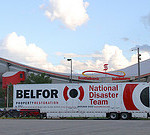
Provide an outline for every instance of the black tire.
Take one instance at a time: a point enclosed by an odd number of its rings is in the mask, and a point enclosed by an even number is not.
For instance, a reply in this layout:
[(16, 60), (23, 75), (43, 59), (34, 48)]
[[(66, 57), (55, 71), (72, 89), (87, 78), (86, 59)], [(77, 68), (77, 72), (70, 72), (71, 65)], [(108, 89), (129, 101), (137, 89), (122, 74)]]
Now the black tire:
[(119, 117), (118, 113), (114, 112), (110, 113), (110, 119), (115, 120), (119, 119)]
[(40, 119), (43, 119), (44, 118), (42, 112), (40, 115)]
[(125, 113), (121, 113), (121, 119), (123, 120), (127, 120), (131, 118), (131, 115), (129, 113), (123, 112)]

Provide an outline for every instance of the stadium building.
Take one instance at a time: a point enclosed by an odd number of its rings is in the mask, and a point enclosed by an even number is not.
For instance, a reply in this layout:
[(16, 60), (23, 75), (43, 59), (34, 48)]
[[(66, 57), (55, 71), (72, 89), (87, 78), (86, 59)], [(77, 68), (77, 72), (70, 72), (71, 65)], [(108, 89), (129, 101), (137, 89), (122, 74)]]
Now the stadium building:
[[(16, 84), (20, 82), (22, 82), (27, 78), (30, 73), (44, 73), (52, 79), (52, 83), (66, 83), (70, 82), (71, 76), (70, 78), (70, 74), (62, 73), (58, 73), (41, 69), (34, 67), (29, 66), (19, 63), (7, 59), (1, 58), (0, 59), (0, 88), (2, 85), (5, 89), (7, 85), (11, 83), (12, 84)], [(130, 82), (138, 81), (138, 64), (134, 64), (134, 65), (127, 67), (118, 71), (110, 72), (111, 73), (99, 72), (98, 71), (93, 75), (92, 73), (92, 75), (87, 73), (86, 75), (84, 74), (73, 74), (72, 77), (72, 82), (95, 82), (95, 83), (100, 82), (104, 83), (117, 82), (131, 81)], [(140, 62), (140, 81), (145, 82), (149, 82), (150, 80), (150, 59)], [(124, 77), (120, 77), (112, 75), (112, 74), (117, 73), (121, 73), (119, 72), (124, 73), (125, 76)]]

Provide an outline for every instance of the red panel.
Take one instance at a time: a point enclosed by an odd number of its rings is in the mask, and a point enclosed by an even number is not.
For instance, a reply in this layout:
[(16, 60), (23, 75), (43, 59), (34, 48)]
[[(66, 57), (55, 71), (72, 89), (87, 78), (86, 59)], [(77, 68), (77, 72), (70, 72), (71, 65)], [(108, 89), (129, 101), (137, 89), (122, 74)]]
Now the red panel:
[[(13, 84), (17, 84), (21, 82), (21, 81), (25, 81), (25, 72), (23, 71), (18, 71), (17, 73), (11, 76), (2, 77), (2, 88), (6, 88), (8, 86), (6, 85)], [(20, 78), (20, 74), (22, 74), (22, 78)]]
[(132, 96), (133, 94), (133, 92), (135, 88), (138, 84), (126, 84), (123, 94), (123, 99), (125, 107), (127, 110), (138, 110), (136, 106), (134, 105)]

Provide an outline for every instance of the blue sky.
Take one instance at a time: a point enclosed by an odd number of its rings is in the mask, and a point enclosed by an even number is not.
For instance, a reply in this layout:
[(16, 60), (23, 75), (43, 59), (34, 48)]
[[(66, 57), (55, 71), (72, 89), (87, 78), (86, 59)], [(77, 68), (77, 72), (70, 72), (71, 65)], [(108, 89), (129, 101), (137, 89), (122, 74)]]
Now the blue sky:
[[(64, 60), (64, 57), (73, 59), (74, 69), (74, 73), (78, 72), (80, 73), (85, 70), (89, 69), (102, 70), (102, 66), (105, 62), (109, 64), (109, 69), (114, 70), (128, 66), (132, 64), (136, 63), (136, 51), (131, 53), (130, 49), (138, 45), (142, 46), (146, 44), (149, 48), (150, 40), (150, 1), (148, 0), (102, 0), (39, 0), (7, 0), (1, 1), (0, 8), (0, 47), (1, 57), (3, 57), (30, 65), (35, 66), (58, 72), (67, 72), (68, 70), (69, 63)], [(149, 51), (143, 53), (142, 60), (149, 59)], [(72, 21), (69, 25), (65, 23), (65, 19), (70, 16)], [(33, 54), (29, 57), (36, 57), (37, 59), (30, 60), (25, 58), (31, 54)], [(68, 8), (67, 12), (63, 12), (59, 8), (64, 9)], [(47, 12), (53, 14), (53, 16), (49, 16), (44, 13)], [(114, 53), (109, 56), (108, 57), (110, 49)], [(18, 51), (22, 48), (24, 48), (24, 53)], [(72, 6), (70, 1), (76, 1)], [(28, 47), (33, 43), (35, 47)], [(53, 12), (59, 11), (56, 16)], [(79, 3), (81, 10), (77, 8)], [(71, 25), (76, 22), (75, 26)], [(60, 6), (52, 6), (58, 4)], [(21, 36), (25, 39), (20, 39)], [(20, 49), (13, 49), (13, 47)], [(75, 17), (77, 14), (77, 20)], [(85, 4), (85, 6), (80, 4)]]

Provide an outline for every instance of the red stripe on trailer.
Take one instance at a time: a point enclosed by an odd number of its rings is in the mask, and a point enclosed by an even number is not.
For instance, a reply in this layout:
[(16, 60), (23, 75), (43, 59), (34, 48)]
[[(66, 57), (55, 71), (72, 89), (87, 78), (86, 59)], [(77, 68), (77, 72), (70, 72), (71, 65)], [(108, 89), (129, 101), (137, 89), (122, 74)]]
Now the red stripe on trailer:
[(136, 109), (138, 108), (134, 105), (132, 96), (133, 94), (133, 92), (135, 88), (138, 84), (126, 84), (123, 94), (123, 99), (125, 107), (127, 110), (138, 110), (140, 109)]
[(80, 93), (79, 100), (82, 101), (84, 96), (84, 90), (82, 86), (79, 87)]
[(69, 89), (67, 86), (64, 88), (63, 95), (65, 100), (67, 101), (69, 98), (67, 95), (67, 93)]

